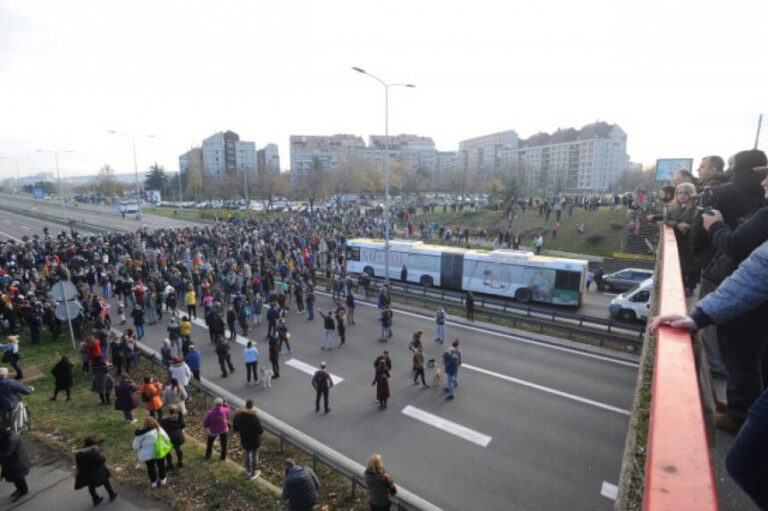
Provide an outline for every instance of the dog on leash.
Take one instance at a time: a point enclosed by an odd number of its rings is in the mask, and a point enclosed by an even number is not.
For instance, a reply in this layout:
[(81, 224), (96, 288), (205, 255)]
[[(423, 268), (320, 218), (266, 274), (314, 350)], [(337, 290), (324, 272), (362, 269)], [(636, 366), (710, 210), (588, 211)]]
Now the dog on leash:
[(434, 370), (434, 374), (432, 384), (433, 387), (437, 387), (440, 386), (443, 374), (443, 369), (439, 367), (435, 367)]
[(260, 368), (260, 379), (263, 385), (263, 389), (271, 388), (271, 380), (273, 376), (273, 372), (272, 369), (265, 366)]

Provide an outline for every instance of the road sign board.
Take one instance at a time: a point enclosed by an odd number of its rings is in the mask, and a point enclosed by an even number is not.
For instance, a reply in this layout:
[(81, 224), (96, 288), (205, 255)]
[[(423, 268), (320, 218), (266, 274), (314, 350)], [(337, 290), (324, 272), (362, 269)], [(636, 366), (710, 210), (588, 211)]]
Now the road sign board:
[(80, 310), (78, 302), (66, 302), (66, 309), (65, 307), (65, 303), (62, 302), (56, 306), (55, 311), (55, 316), (61, 321), (67, 321), (67, 308), (69, 313), (69, 319), (74, 319), (80, 314)]
[(77, 294), (77, 290), (75, 286), (69, 281), (61, 281), (54, 285), (51, 290), (51, 296), (58, 301), (68, 301), (73, 299)]

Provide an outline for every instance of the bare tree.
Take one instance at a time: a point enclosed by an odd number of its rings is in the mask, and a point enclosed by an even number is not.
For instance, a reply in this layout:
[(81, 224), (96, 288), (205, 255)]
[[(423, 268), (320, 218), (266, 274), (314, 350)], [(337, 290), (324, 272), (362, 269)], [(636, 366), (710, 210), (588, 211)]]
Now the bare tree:
[(266, 211), (271, 210), (274, 199), (279, 196), (287, 195), (290, 185), (287, 174), (268, 172), (260, 172), (257, 177), (253, 191), (253, 195), (261, 200)]

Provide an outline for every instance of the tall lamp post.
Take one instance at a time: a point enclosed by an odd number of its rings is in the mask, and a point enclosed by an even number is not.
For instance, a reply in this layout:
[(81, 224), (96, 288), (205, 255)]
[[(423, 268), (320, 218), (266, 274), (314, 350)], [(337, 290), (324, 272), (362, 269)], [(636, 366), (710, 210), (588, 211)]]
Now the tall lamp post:
[(137, 136), (113, 130), (106, 130), (110, 134), (123, 136), (131, 139), (132, 143), (133, 156), (135, 172), (135, 183), (138, 206), (138, 214), (140, 222), (140, 227), (143, 228), (143, 216), (141, 210), (141, 198), (140, 193), (138, 171), (136, 149), (136, 139), (141, 138), (155, 138), (154, 134), (146, 135), (141, 135)]
[(55, 163), (55, 167), (57, 175), (58, 186), (59, 190), (59, 197), (63, 202), (64, 198), (63, 195), (61, 178), (60, 173), (58, 156), (59, 154), (70, 153), (75, 152), (71, 150), (58, 150), (60, 151), (45, 149), (36, 149), (35, 152), (45, 152), (54, 154)]
[(390, 275), (389, 247), (390, 245), (390, 158), (388, 128), (388, 102), (389, 88), (399, 86), (410, 88), (415, 88), (415, 85), (408, 83), (388, 83), (376, 76), (358, 67), (352, 67), (353, 70), (368, 76), (372, 78), (384, 87), (385, 95), (385, 150), (386, 154), (385, 161), (385, 283), (389, 285)]

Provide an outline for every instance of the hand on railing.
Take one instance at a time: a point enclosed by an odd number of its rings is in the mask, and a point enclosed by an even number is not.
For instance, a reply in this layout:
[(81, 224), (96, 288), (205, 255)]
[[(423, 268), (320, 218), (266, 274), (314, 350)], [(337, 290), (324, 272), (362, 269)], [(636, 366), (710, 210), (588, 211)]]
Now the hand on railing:
[(697, 326), (694, 320), (689, 316), (676, 314), (678, 315), (671, 315), (657, 316), (651, 319), (650, 330), (655, 333), (661, 325), (666, 325), (670, 326), (673, 328), (681, 328), (693, 331), (697, 329)]

